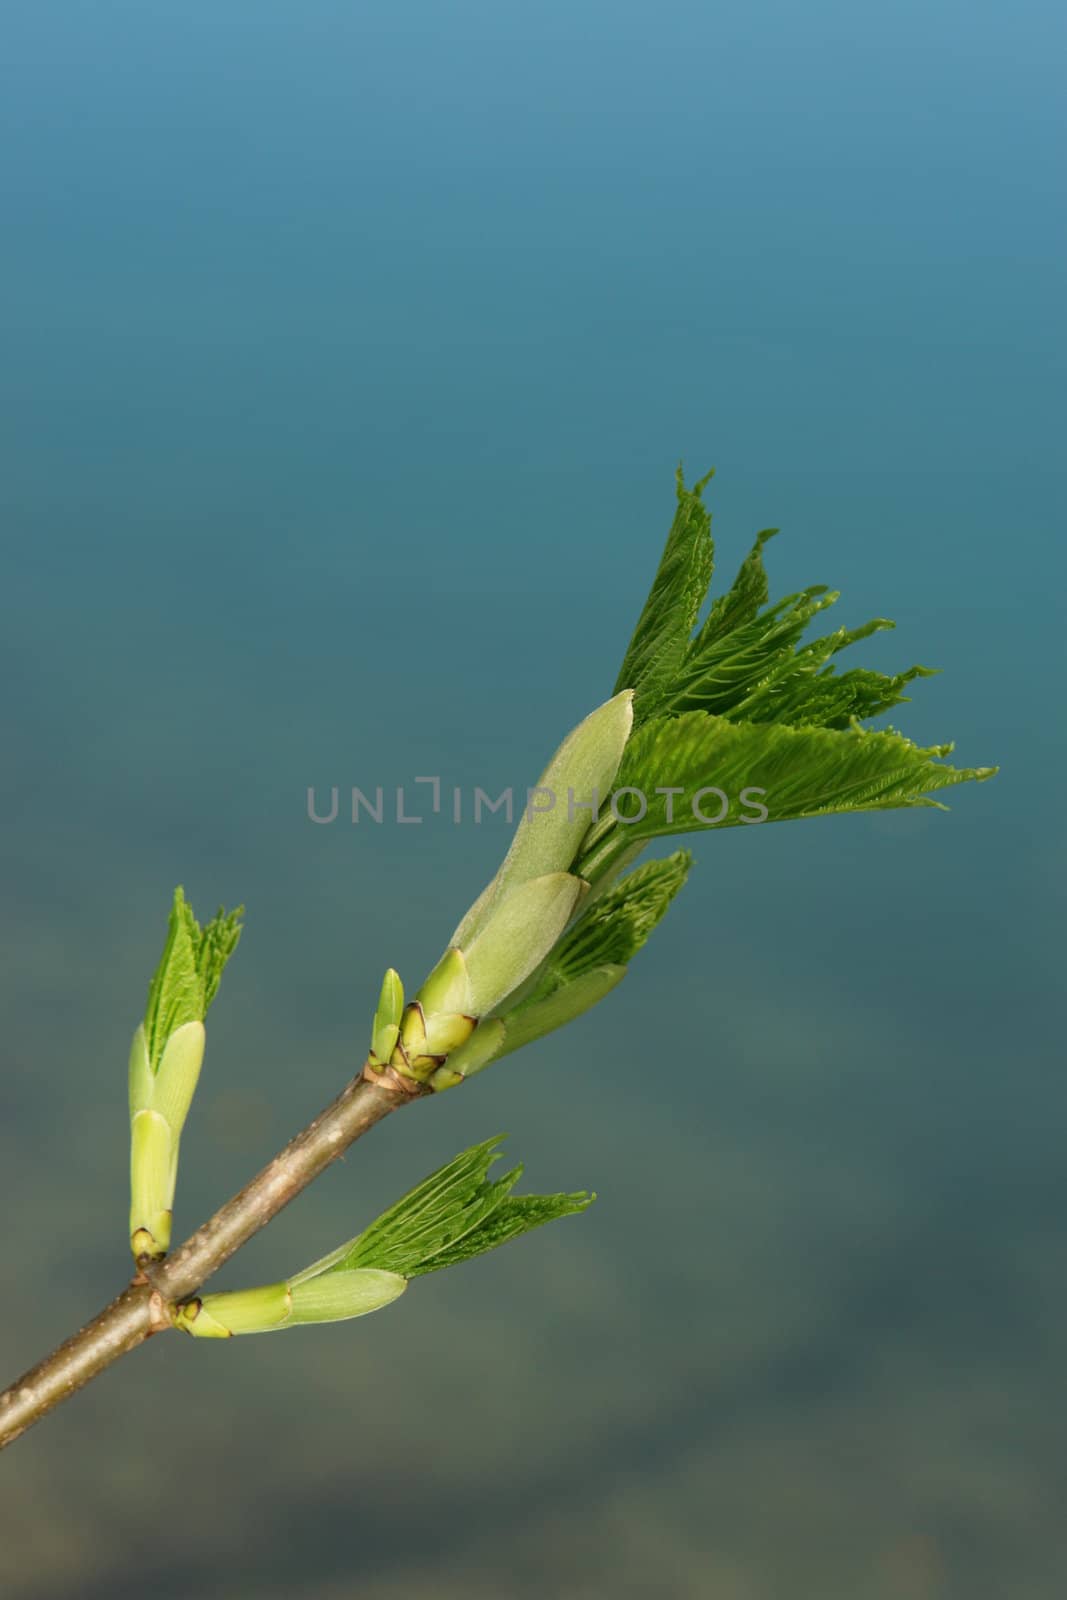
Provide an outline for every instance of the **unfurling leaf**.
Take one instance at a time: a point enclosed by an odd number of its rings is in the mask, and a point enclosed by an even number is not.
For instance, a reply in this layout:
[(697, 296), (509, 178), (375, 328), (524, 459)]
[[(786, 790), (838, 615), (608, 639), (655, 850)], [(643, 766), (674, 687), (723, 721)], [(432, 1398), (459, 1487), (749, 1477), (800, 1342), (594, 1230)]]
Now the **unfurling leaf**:
[(145, 1033), (150, 1064), (157, 1071), (168, 1037), (188, 1021), (203, 1021), (216, 993), (224, 967), (240, 940), (243, 906), (228, 914), (222, 909), (201, 929), (180, 887), (175, 892), (164, 951), (149, 988), (145, 1014)]
[(139, 1264), (159, 1260), (169, 1248), (181, 1134), (199, 1078), (205, 1047), (204, 1018), (216, 993), (223, 970), (239, 939), (241, 908), (229, 914), (222, 910), (201, 930), (180, 887), (175, 892), (163, 955), (150, 985), (144, 1023), (137, 1030), (132, 1043), (128, 1074), (131, 1127), (131, 1191), (130, 1236), (132, 1253)]
[[(648, 797), (648, 809), (640, 819), (603, 830), (577, 868), (590, 877), (602, 872), (618, 854), (656, 837), (738, 825), (881, 809), (939, 805), (930, 796), (948, 787), (993, 776), (997, 768), (955, 768), (943, 763), (953, 746), (919, 747), (893, 730), (866, 730), (856, 724), (844, 730), (731, 722), (699, 711), (651, 721), (634, 737), (620, 781), (638, 788)], [(656, 789), (675, 789), (673, 796), (657, 795)]]
[(680, 467), (676, 475), (677, 509), (651, 590), (629, 644), (616, 682), (615, 691), (634, 690), (635, 727), (656, 713), (682, 668), (691, 633), (708, 590), (713, 570), (713, 545), (710, 533), (711, 516), (703, 505), (702, 492), (713, 471), (687, 489)]
[(584, 1210), (594, 1197), (589, 1194), (514, 1196), (511, 1192), (522, 1172), (521, 1166), (491, 1183), (487, 1172), (499, 1155), (500, 1136), (465, 1151), (424, 1180), (356, 1237), (285, 1282), (244, 1291), (197, 1297), (174, 1308), (174, 1325), (196, 1337), (226, 1337), (317, 1322), (346, 1320), (380, 1309), (398, 1297), (412, 1278), (467, 1261), (552, 1220)]

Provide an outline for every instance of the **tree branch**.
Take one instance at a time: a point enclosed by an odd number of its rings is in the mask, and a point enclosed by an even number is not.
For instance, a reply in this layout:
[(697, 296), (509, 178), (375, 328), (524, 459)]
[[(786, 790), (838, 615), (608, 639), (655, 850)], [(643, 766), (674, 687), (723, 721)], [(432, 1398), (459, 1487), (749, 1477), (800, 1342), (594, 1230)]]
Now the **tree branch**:
[(358, 1077), (237, 1194), (152, 1273), (150, 1284), (140, 1275), (94, 1319), (0, 1395), (0, 1450), (7, 1446), (41, 1418), (146, 1339), (170, 1326), (167, 1305), (195, 1293), (203, 1283), (363, 1134), (399, 1106), (418, 1096), (385, 1080), (372, 1083)]

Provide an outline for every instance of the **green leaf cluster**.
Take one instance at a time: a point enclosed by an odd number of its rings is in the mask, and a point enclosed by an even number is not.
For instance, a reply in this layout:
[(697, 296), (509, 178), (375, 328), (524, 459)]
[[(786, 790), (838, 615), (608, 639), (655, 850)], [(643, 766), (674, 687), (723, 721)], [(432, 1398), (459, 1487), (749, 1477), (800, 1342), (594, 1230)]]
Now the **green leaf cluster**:
[(489, 1168), (499, 1158), (502, 1135), (468, 1149), (425, 1179), (355, 1238), (289, 1281), (293, 1286), (328, 1273), (370, 1268), (394, 1273), (408, 1279), (467, 1261), (556, 1218), (583, 1211), (595, 1197), (586, 1193), (518, 1196), (511, 1193), (523, 1170), (520, 1165), (493, 1182), (488, 1179)]
[(629, 689), (635, 690), (635, 723), (656, 712), (667, 700), (688, 655), (690, 636), (711, 581), (714, 554), (711, 533), (711, 517), (703, 503), (702, 492), (713, 471), (687, 489), (680, 467), (676, 476), (677, 508), (656, 575), (623, 661), (613, 693)]
[(149, 987), (145, 1016), (145, 1033), (151, 1070), (157, 1071), (168, 1039), (180, 1026), (191, 1021), (203, 1021), (218, 988), (222, 973), (240, 938), (243, 907), (227, 913), (223, 908), (201, 929), (180, 885), (175, 892), (163, 954)]
[[(713, 568), (710, 520), (700, 504), (706, 477), (689, 489), (678, 472), (678, 509), (655, 580), (615, 685), (634, 689), (634, 729), (618, 773), (617, 787), (639, 789), (649, 803), (645, 816), (629, 822), (605, 817), (587, 839), (575, 870), (596, 883), (652, 838), (763, 819), (742, 804), (741, 790), (758, 790), (769, 820), (938, 803), (928, 796), (960, 782), (991, 777), (996, 767), (955, 768), (942, 764), (952, 745), (920, 748), (892, 729), (873, 731), (861, 725), (906, 699), (905, 687), (932, 670), (918, 665), (891, 675), (860, 667), (839, 673), (836, 658), (849, 646), (894, 624), (881, 617), (803, 642), (809, 623), (840, 597), (818, 584), (771, 604), (762, 551), (775, 529), (761, 531), (729, 590), (713, 601), (702, 624), (696, 624)], [(712, 821), (694, 814), (692, 799), (702, 787), (721, 789), (729, 798), (729, 811)], [(682, 790), (669, 804), (654, 792), (672, 785)]]
[(850, 645), (894, 624), (880, 617), (853, 629), (843, 627), (804, 645), (800, 640), (812, 619), (838, 601), (839, 594), (818, 584), (771, 604), (762, 550), (778, 529), (762, 530), (728, 591), (714, 599), (702, 626), (695, 626), (712, 578), (714, 546), (701, 494), (710, 474), (689, 489), (678, 469), (677, 511), (653, 585), (621, 667), (615, 689), (632, 688), (635, 693), (635, 728), (652, 719), (698, 709), (735, 720), (839, 727), (880, 714), (901, 701), (906, 684), (932, 671), (918, 665), (892, 676), (860, 668), (838, 675), (833, 658)]

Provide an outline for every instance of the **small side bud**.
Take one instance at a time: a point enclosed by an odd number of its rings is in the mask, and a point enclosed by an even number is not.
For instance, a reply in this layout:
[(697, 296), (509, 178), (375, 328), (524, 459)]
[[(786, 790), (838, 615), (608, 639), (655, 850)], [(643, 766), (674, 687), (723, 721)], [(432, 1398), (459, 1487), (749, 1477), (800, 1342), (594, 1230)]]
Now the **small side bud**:
[(400, 1025), (398, 1042), (390, 1063), (399, 1072), (423, 1084), (440, 1065), (448, 1054), (467, 1040), (476, 1026), (476, 1018), (470, 1015), (442, 1012), (427, 1016), (420, 1001), (415, 1000), (406, 1007)]
[(372, 1029), (372, 1052), (381, 1063), (388, 1062), (396, 1043), (404, 1007), (404, 990), (399, 974), (391, 967), (384, 976)]

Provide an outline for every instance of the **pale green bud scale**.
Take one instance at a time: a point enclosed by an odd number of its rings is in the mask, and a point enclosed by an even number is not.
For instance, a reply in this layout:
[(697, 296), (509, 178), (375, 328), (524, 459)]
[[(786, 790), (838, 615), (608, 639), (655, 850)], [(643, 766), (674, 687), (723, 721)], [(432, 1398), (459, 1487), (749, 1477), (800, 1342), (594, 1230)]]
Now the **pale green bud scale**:
[(625, 975), (627, 968), (621, 965), (611, 964), (591, 970), (568, 982), (544, 999), (532, 1001), (503, 1016), (504, 1037), (500, 1048), (492, 1059), (497, 1059), (573, 1021), (590, 1009), (615, 988)]
[(131, 1123), (131, 1192), (130, 1225), (131, 1248), (137, 1262), (160, 1259), (169, 1249), (176, 1160), (176, 1142), (169, 1124), (158, 1112), (148, 1109), (137, 1112)]
[(290, 1319), (291, 1301), (289, 1286), (284, 1282), (235, 1292), (206, 1295), (178, 1305), (173, 1309), (172, 1320), (175, 1326), (195, 1337), (226, 1338), (241, 1334), (269, 1331), (286, 1326)]
[(555, 872), (521, 883), (494, 905), (484, 925), (465, 952), (472, 1005), (475, 1015), (484, 1016), (517, 987), (537, 967), (562, 934), (583, 892), (583, 881), (564, 872)]
[(137, 1028), (132, 1041), (129, 1062), (129, 1103), (131, 1120), (139, 1111), (150, 1108), (155, 1079), (149, 1057), (145, 1029), (143, 1024)]
[(465, 1014), (441, 1013), (426, 1018), (425, 1033), (425, 1053), (435, 1056), (447, 1055), (465, 1043), (474, 1030), (476, 1018)]
[(400, 1296), (407, 1287), (407, 1279), (394, 1272), (367, 1268), (344, 1271), (334, 1271), (291, 1286), (292, 1309), (290, 1321), (293, 1325), (348, 1320), (379, 1310)]
[(204, 1056), (206, 1034), (203, 1021), (191, 1021), (179, 1027), (168, 1039), (155, 1077), (152, 1107), (168, 1121), (176, 1137), (181, 1133), (195, 1092)]
[(550, 874), (567, 871), (572, 865), (583, 840), (595, 820), (590, 805), (606, 805), (633, 724), (632, 691), (627, 689), (595, 710), (567, 736), (545, 770), (496, 877), (466, 914), (450, 942), (466, 950), (486, 925), (501, 901), (520, 884)]
[(438, 1091), (454, 1086), (481, 1070), (499, 1055), (503, 1048), (505, 1029), (504, 1023), (498, 1019), (486, 1019), (481, 1022), (465, 1044), (450, 1054), (446, 1063), (435, 1072), (429, 1081), (434, 1089)]
[(171, 1316), (175, 1326), (195, 1337), (220, 1338), (271, 1331), (306, 1324), (350, 1320), (379, 1310), (400, 1296), (407, 1287), (407, 1279), (393, 1272), (369, 1268), (334, 1272), (306, 1281), (292, 1281), (227, 1293), (205, 1295), (176, 1306)]
[(447, 951), (421, 986), (417, 998), (427, 1018), (435, 1013), (470, 1014), (472, 1000), (469, 975), (463, 953), (460, 949), (453, 947)]

